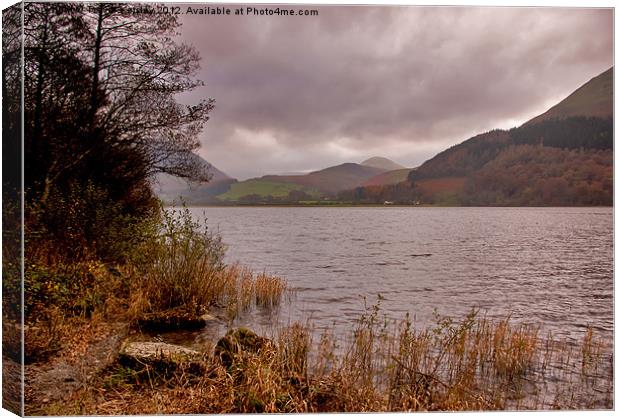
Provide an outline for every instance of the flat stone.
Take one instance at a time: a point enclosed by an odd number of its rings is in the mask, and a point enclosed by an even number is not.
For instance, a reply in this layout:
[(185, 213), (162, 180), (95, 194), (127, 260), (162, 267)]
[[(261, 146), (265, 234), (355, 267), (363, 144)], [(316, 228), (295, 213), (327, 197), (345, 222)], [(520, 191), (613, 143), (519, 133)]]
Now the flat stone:
[(201, 316), (200, 315), (200, 319), (206, 322), (215, 321), (219, 320), (214, 316), (208, 313), (206, 313)]
[(185, 347), (161, 342), (130, 342), (123, 345), (120, 351), (121, 360), (144, 364), (149, 364), (155, 362), (179, 363), (197, 361), (201, 359), (201, 353)]

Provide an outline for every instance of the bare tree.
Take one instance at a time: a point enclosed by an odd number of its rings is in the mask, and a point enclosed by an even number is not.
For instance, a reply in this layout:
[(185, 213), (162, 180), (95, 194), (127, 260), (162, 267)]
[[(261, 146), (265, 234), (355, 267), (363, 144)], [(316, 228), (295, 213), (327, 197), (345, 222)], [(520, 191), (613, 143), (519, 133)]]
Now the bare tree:
[(179, 23), (175, 16), (167, 14), (134, 13), (136, 5), (99, 3), (95, 4), (28, 3), (25, 12), (26, 56), (26, 151), (32, 164), (28, 171), (32, 195), (45, 202), (51, 189), (68, 180), (88, 173), (96, 182), (109, 185), (116, 195), (131, 191), (132, 187), (143, 186), (154, 174), (162, 172), (197, 181), (208, 181), (209, 171), (192, 152), (199, 147), (198, 136), (214, 106), (213, 99), (204, 99), (193, 105), (182, 105), (177, 100), (178, 95), (204, 85), (195, 77), (201, 60), (195, 49), (178, 41)]
[(146, 159), (149, 176), (160, 171), (193, 180), (205, 181), (209, 178), (208, 174), (192, 155), (192, 151), (200, 147), (197, 137), (214, 105), (213, 99), (205, 99), (194, 105), (180, 105), (176, 99), (178, 94), (195, 89), (204, 84), (194, 77), (199, 67), (200, 57), (193, 47), (175, 41), (179, 24), (175, 15), (134, 13), (136, 5), (100, 3), (87, 9), (86, 18), (90, 26), (92, 35), (90, 47), (85, 52), (90, 55), (92, 71), (89, 113), (91, 136), (106, 135), (103, 139), (109, 146), (130, 146), (138, 149)]

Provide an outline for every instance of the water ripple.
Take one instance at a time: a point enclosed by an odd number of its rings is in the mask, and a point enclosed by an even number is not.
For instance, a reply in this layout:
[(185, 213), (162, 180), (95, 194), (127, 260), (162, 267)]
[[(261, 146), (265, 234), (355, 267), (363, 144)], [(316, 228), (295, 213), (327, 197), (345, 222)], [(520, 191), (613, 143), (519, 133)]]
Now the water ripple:
[(381, 293), (390, 297), (381, 302), (383, 310), (395, 317), (405, 312), (414, 313), (420, 326), (431, 325), (435, 308), (442, 315), (460, 316), (474, 307), (483, 307), (492, 318), (512, 314), (526, 321), (540, 321), (544, 331), (552, 331), (571, 338), (581, 338), (585, 327), (591, 326), (611, 340), (613, 328), (613, 210), (608, 208), (404, 208), (400, 211), (383, 208), (209, 208), (193, 208), (196, 214), (206, 213), (208, 225), (218, 229), (229, 248), (227, 261), (235, 260), (258, 271), (265, 271), (286, 277), (292, 287), (301, 292), (293, 307), (284, 309), (285, 318), (307, 317), (310, 312), (319, 327), (339, 324), (346, 328), (364, 309), (364, 296), (371, 305)]

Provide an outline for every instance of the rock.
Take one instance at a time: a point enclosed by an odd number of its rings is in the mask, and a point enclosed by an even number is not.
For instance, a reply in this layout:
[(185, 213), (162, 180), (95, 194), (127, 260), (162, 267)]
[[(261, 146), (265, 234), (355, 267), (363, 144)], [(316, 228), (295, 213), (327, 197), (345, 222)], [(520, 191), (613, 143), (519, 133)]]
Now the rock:
[(217, 343), (215, 349), (215, 356), (219, 358), (224, 366), (229, 368), (248, 354), (258, 354), (262, 351), (273, 347), (272, 341), (267, 338), (259, 336), (252, 331), (246, 328), (230, 329)]
[(200, 353), (194, 350), (185, 347), (161, 342), (132, 342), (124, 344), (121, 350), (121, 355), (129, 356), (142, 361), (147, 361), (151, 359), (164, 358), (169, 358), (178, 361), (184, 361), (200, 358)]
[(204, 320), (206, 322), (215, 321), (219, 320), (216, 317), (208, 313), (206, 313), (201, 316), (200, 315), (200, 319)]
[(136, 322), (142, 330), (162, 332), (176, 330), (190, 330), (199, 329), (205, 327), (208, 322), (217, 320), (218, 319), (208, 313), (201, 315), (185, 311), (182, 309), (174, 309), (165, 311), (147, 314)]
[(123, 344), (119, 354), (119, 362), (124, 365), (136, 369), (144, 368), (147, 366), (152, 366), (161, 369), (173, 369), (182, 364), (197, 364), (201, 359), (201, 353), (181, 346), (159, 342), (131, 342)]

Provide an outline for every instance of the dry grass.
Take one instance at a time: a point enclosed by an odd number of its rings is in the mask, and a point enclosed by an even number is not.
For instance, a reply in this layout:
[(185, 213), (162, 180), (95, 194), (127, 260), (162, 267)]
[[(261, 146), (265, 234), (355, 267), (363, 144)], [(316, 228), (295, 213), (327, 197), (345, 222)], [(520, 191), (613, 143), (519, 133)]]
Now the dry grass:
[(162, 210), (162, 221), (159, 229), (152, 238), (144, 243), (136, 262), (138, 272), (134, 286), (134, 312), (137, 316), (142, 312), (159, 312), (182, 307), (188, 311), (200, 314), (199, 310), (213, 303), (226, 285), (220, 274), (224, 269), (223, 259), (225, 248), (218, 236), (212, 234), (203, 226), (193, 220), (186, 209), (178, 213), (169, 213)]
[[(73, 263), (59, 262), (50, 265), (38, 264), (32, 259), (26, 271), (25, 286), (25, 336), (24, 354), (26, 363), (43, 361), (54, 355), (66, 345), (68, 337), (75, 332), (75, 328), (109, 320), (116, 321), (125, 316), (127, 309), (128, 284), (133, 273), (130, 268), (107, 265), (95, 260), (87, 260)], [(18, 337), (12, 342), (19, 343)]]
[[(285, 280), (264, 273), (256, 275), (249, 270), (236, 265), (228, 266), (223, 263), (224, 247), (219, 237), (210, 233), (206, 228), (193, 220), (188, 211), (177, 213), (162, 212), (162, 217), (132, 257), (132, 262), (113, 266), (94, 259), (71, 261), (53, 257), (55, 253), (41, 252), (29, 259), (25, 282), (26, 334), (25, 354), (28, 362), (43, 361), (60, 351), (73, 319), (84, 320), (97, 316), (117, 321), (126, 321), (136, 324), (151, 324), (155, 327), (169, 324), (198, 324), (201, 315), (213, 306), (224, 307), (230, 320), (258, 306), (269, 310), (277, 308), (287, 288)], [(21, 358), (19, 340), (17, 337), (11, 351), (15, 358)]]
[(267, 275), (266, 273), (260, 273), (255, 280), (255, 298), (257, 307), (272, 308), (279, 304), (287, 288), (287, 284), (285, 280), (279, 277)]
[(249, 269), (236, 265), (223, 266), (219, 271), (207, 273), (196, 278), (192, 286), (205, 286), (200, 292), (194, 292), (193, 297), (182, 303), (166, 305), (159, 304), (162, 300), (171, 301), (170, 293), (176, 292), (176, 286), (167, 286), (167, 282), (158, 279), (150, 280), (136, 279), (127, 316), (134, 322), (152, 313), (162, 313), (182, 310), (194, 315), (200, 315), (206, 311), (212, 306), (224, 307), (227, 318), (232, 321), (242, 313), (248, 312), (257, 307), (271, 311), (277, 309), (288, 290), (286, 281), (279, 277), (269, 275), (265, 273), (255, 274)]
[[(89, 381), (89, 386), (73, 393), (71, 399), (47, 405), (29, 405), (39, 414), (83, 415), (184, 413), (189, 414), (262, 412), (358, 412), (600, 408), (613, 408), (613, 356), (609, 347), (596, 337), (592, 328), (587, 329), (580, 343), (540, 336), (539, 327), (513, 323), (510, 319), (492, 320), (473, 312), (459, 321), (437, 316), (435, 326), (417, 330), (407, 316), (402, 322), (389, 321), (381, 313), (379, 302), (360, 317), (349, 336), (326, 332), (315, 341), (309, 327), (296, 325), (278, 330), (270, 342), (253, 351), (248, 350), (236, 353), (232, 364), (223, 365), (219, 356), (207, 351), (198, 371), (181, 368), (171, 375), (159, 375), (155, 372), (139, 373), (116, 364)], [(39, 356), (58, 349), (57, 343), (74, 333), (76, 343), (67, 346), (78, 347), (85, 331), (109, 317), (136, 319), (148, 314), (180, 309), (198, 314), (213, 305), (224, 307), (231, 322), (239, 315), (257, 308), (265, 310), (277, 309), (287, 291), (286, 280), (263, 273), (258, 275), (238, 265), (227, 266), (222, 263), (223, 247), (219, 239), (207, 233), (186, 216), (168, 218), (154, 240), (147, 242), (141, 252), (142, 258), (132, 265), (112, 268), (99, 262), (74, 263), (70, 268), (31, 268), (27, 285), (36, 290), (37, 297), (26, 303), (27, 307), (41, 307), (45, 301), (53, 300), (48, 312), (30, 316), (27, 345)], [(83, 350), (72, 349), (73, 354), (80, 355), (89, 348), (83, 344)], [(72, 322), (67, 322), (66, 314), (74, 315)]]
[[(353, 412), (492, 410), (572, 408), (612, 408), (612, 371), (605, 368), (605, 360), (611, 358), (611, 352), (587, 330), (581, 345), (540, 337), (538, 328), (512, 324), (508, 319), (497, 321), (471, 314), (459, 322), (439, 317), (435, 327), (417, 331), (407, 319), (397, 324), (381, 319), (379, 309), (373, 308), (361, 318), (349, 338), (335, 338), (333, 333), (325, 333), (314, 343), (309, 328), (298, 324), (283, 329), (261, 350), (237, 352), (234, 362), (226, 368), (216, 355), (208, 354), (204, 359), (203, 372), (196, 374), (181, 372), (165, 379), (137, 378), (118, 379), (119, 370), (100, 378), (108, 383), (105, 390), (97, 386), (81, 392), (79, 403), (65, 406), (62, 413), (97, 414), (216, 413)], [(584, 353), (588, 353), (587, 375), (582, 367)], [(109, 386), (111, 375), (116, 376), (116, 384)], [(595, 368), (604, 372), (596, 374), (592, 372)]]
[(215, 299), (217, 304), (224, 306), (226, 309), (227, 315), (230, 320), (236, 318), (239, 314), (250, 311), (257, 307), (269, 310), (273, 310), (277, 309), (288, 289), (287, 282), (282, 278), (264, 273), (256, 274), (246, 268), (236, 265), (229, 265), (221, 273), (221, 291)]
[(138, 267), (134, 277), (129, 313), (131, 320), (137, 320), (147, 315), (182, 310), (189, 314), (200, 315), (214, 305), (224, 306), (230, 319), (234, 319), (240, 312), (244, 312), (256, 306), (271, 308), (277, 307), (287, 287), (283, 279), (265, 274), (256, 275), (249, 270), (236, 265), (228, 266), (223, 263), (225, 248), (219, 236), (210, 233), (206, 226), (193, 220), (190, 213), (186, 209), (179, 212), (169, 213), (163, 210), (161, 226), (152, 239), (144, 244), (136, 263)]

